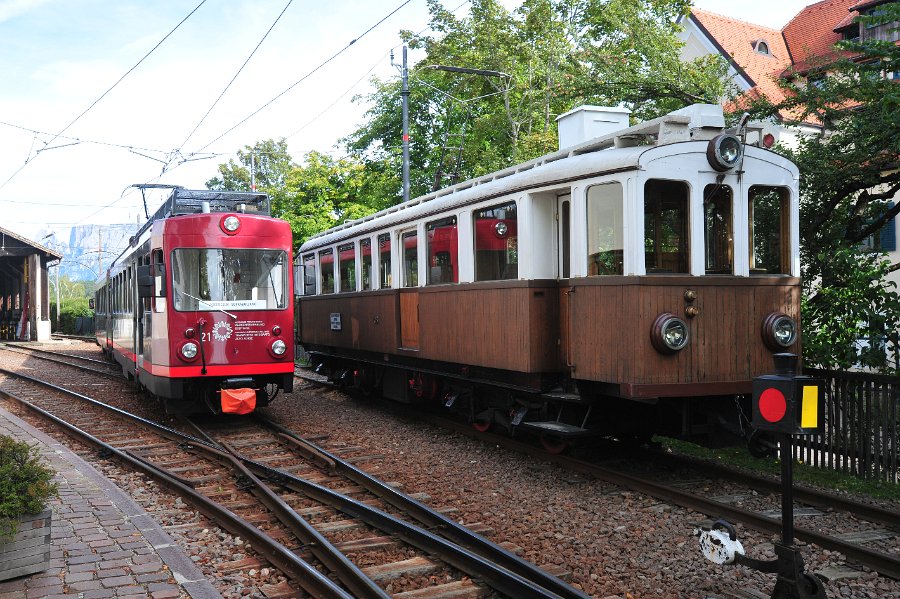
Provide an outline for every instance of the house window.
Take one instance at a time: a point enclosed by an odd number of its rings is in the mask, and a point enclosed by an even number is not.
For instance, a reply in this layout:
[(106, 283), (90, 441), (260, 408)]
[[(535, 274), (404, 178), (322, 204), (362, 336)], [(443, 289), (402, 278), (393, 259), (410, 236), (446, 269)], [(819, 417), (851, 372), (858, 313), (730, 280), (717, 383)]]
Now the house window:
[(766, 55), (770, 55), (770, 50), (768, 44), (764, 41), (760, 40), (756, 42), (755, 51), (760, 54)]

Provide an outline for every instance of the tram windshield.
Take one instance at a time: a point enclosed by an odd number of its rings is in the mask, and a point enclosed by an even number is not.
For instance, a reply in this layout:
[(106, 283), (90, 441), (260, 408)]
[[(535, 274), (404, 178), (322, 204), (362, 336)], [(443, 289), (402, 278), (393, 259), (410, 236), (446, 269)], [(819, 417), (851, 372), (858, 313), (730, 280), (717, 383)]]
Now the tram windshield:
[(184, 248), (174, 250), (172, 254), (173, 302), (177, 311), (198, 311), (221, 310), (231, 311), (284, 309), (287, 305), (288, 273), (286, 252), (280, 250), (260, 249)]

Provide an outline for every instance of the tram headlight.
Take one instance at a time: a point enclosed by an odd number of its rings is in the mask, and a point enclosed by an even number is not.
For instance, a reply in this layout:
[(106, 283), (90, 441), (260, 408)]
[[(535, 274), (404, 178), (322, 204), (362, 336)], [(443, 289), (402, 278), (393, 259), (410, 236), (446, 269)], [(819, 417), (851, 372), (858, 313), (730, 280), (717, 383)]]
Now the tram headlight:
[(796, 323), (792, 318), (781, 312), (772, 312), (763, 321), (762, 332), (763, 341), (770, 350), (775, 351), (781, 351), (790, 346), (797, 340), (797, 327)]
[(221, 227), (226, 234), (232, 235), (236, 233), (240, 229), (241, 223), (240, 219), (234, 215), (228, 215), (223, 218), (221, 222)]
[(287, 347), (284, 341), (280, 339), (274, 341), (271, 345), (271, 351), (276, 357), (280, 357), (284, 355), (287, 349)]
[(194, 342), (190, 341), (183, 344), (180, 350), (180, 354), (184, 359), (189, 361), (194, 360), (197, 356), (199, 352), (199, 346)]
[(743, 148), (740, 139), (734, 135), (728, 134), (720, 134), (709, 141), (706, 154), (708, 162), (717, 171), (727, 171), (737, 166), (741, 159)]
[(689, 340), (689, 330), (686, 322), (670, 313), (663, 313), (656, 318), (651, 329), (651, 341), (655, 349), (661, 353), (666, 354), (672, 354), (686, 347)]

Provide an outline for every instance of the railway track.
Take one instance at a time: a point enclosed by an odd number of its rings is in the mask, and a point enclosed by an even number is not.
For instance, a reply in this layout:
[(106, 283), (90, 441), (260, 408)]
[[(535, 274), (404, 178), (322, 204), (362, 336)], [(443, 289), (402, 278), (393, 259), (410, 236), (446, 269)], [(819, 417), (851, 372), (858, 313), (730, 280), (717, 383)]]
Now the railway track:
[(0, 343), (0, 349), (12, 352), (35, 357), (50, 362), (74, 366), (91, 373), (117, 378), (122, 378), (122, 371), (118, 364), (103, 359), (87, 357), (71, 353), (14, 344)]
[(223, 528), (250, 540), (251, 545), (307, 594), (319, 597), (469, 597), (492, 596), (527, 597), (586, 597), (583, 593), (454, 522), (420, 502), (369, 476), (353, 465), (272, 423), (255, 424), (248, 419), (184, 424), (192, 434), (165, 426), (33, 377), (0, 368), (3, 395), (130, 466), (144, 472), (177, 493)]
[[(563, 455), (554, 455), (539, 447), (499, 434), (478, 431), (467, 424), (422, 411), (417, 416), (461, 434), (553, 463), (572, 471), (577, 472), (654, 497), (662, 501), (700, 512), (713, 519), (722, 518), (764, 533), (780, 533), (780, 481), (735, 471), (722, 466), (660, 453), (646, 454), (647, 460), (620, 460), (618, 465), (602, 464)], [(824, 549), (840, 552), (849, 560), (891, 578), (900, 579), (900, 512), (852, 500), (838, 495), (795, 485), (795, 538), (804, 543), (813, 543)], [(334, 388), (327, 380), (300, 373), (306, 384)], [(635, 470), (644, 470), (637, 476)]]

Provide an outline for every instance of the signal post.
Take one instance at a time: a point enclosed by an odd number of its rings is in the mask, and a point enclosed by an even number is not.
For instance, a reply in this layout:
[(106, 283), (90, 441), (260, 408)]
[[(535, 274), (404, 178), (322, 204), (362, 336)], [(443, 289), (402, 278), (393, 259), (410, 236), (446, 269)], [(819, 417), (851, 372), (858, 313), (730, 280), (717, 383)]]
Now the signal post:
[(773, 433), (779, 441), (782, 485), (782, 542), (775, 544), (776, 560), (764, 561), (746, 557), (732, 525), (719, 519), (709, 530), (699, 530), (701, 549), (709, 560), (722, 564), (740, 564), (764, 572), (777, 574), (777, 580), (771, 598), (776, 599), (825, 599), (826, 595), (821, 581), (816, 576), (805, 573), (803, 560), (798, 548), (794, 546), (793, 495), (793, 436), (818, 434), (824, 422), (824, 380), (796, 374), (798, 359), (795, 354), (775, 354), (775, 373), (758, 377), (753, 380), (753, 405), (752, 424), (758, 430)]

